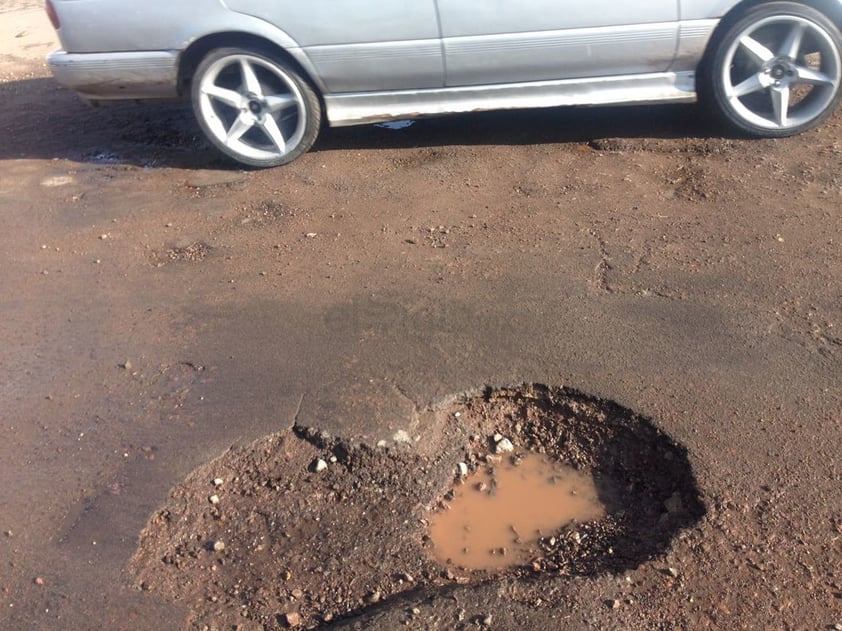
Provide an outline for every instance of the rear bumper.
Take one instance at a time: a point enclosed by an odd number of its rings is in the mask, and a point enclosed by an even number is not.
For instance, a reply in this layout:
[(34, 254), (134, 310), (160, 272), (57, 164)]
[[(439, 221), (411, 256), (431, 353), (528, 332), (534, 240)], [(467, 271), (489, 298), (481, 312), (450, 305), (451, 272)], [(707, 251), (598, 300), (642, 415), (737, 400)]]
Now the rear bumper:
[(73, 54), (60, 50), (48, 55), (47, 63), (58, 83), (77, 92), (84, 98), (92, 100), (147, 99), (173, 98), (178, 96), (178, 53), (169, 51)]

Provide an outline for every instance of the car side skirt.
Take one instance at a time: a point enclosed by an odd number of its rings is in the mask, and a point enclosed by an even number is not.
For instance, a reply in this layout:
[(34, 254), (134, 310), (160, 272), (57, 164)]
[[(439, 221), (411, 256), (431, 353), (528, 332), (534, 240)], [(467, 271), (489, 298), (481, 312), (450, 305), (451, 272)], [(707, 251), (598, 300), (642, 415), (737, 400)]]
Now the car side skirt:
[(478, 111), (569, 106), (623, 104), (655, 102), (692, 102), (696, 100), (695, 71), (685, 71), (609, 77), (419, 90), (333, 94), (324, 96), (328, 121), (331, 126), (341, 126)]

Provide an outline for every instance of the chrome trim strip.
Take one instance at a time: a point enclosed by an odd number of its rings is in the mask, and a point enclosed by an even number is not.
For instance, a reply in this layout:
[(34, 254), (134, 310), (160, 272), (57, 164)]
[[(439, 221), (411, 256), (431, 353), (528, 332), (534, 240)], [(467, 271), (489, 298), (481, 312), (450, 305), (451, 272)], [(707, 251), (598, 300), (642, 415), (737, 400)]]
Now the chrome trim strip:
[(341, 126), (473, 111), (584, 105), (602, 105), (628, 103), (681, 101), (690, 102), (695, 101), (695, 72), (690, 71), (675, 73), (658, 73), (586, 79), (567, 80), (423, 90), (336, 94), (325, 96), (328, 121), (333, 126)]
[(516, 50), (537, 50), (541, 51), (599, 46), (620, 46), (632, 43), (647, 42), (674, 41), (676, 37), (676, 26), (674, 22), (668, 23), (650, 24), (616, 27), (607, 27), (545, 31), (533, 33), (516, 33), (496, 35), (466, 36), (444, 38), (447, 54), (491, 54)]
[(96, 53), (73, 54), (61, 50), (48, 55), (47, 62), (57, 82), (66, 87), (76, 91), (84, 98), (96, 100), (123, 99), (172, 98), (177, 96), (177, 70), (178, 54), (170, 51), (150, 52)]

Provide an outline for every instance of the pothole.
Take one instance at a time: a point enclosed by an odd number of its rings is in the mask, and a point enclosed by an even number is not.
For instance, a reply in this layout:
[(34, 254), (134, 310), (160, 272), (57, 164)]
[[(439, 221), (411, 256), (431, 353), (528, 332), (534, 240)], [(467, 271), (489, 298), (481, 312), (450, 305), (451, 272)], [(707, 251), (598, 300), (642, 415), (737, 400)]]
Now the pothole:
[[(449, 585), (523, 579), (523, 589), (530, 589), (530, 577), (585, 576), (634, 568), (663, 554), (678, 531), (695, 523), (704, 512), (685, 450), (647, 420), (615, 404), (559, 388), (525, 386), (484, 392), (423, 414), (419, 440), (371, 447), (325, 434), (314, 428), (295, 428), (231, 451), (199, 469), (173, 491), (165, 506), (149, 520), (132, 563), (138, 587), (189, 605), (192, 628), (226, 628), (247, 623), (247, 629), (315, 628), (359, 615), (374, 607), (389, 607), (390, 600), (414, 590), (445, 590)], [(481, 523), (496, 521), (497, 535), (485, 542), (473, 523), (448, 526), (452, 547), (447, 551), (435, 531), (451, 515), (457, 515), (462, 498), (490, 500)], [(520, 523), (515, 513), (567, 503), (573, 512), (544, 511)], [(522, 506), (513, 508), (493, 503), (505, 498), (512, 483)], [(481, 561), (470, 561), (459, 551), (479, 551)], [(479, 508), (465, 511), (472, 520)]]

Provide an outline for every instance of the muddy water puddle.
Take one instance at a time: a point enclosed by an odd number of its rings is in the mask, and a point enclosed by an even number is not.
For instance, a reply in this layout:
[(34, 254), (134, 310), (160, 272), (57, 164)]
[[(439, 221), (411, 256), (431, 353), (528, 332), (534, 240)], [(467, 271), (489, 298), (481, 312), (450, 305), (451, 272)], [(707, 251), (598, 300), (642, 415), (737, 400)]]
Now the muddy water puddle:
[(548, 536), (569, 523), (593, 521), (605, 515), (607, 507), (601, 502), (593, 477), (538, 454), (528, 454), (522, 457), (508, 458), (492, 467), (483, 467), (465, 478), (464, 483), (454, 489), (453, 498), (445, 508), (431, 516), (430, 535), (436, 560), (472, 570), (492, 570), (526, 564), (535, 553), (536, 544), (541, 537)]

